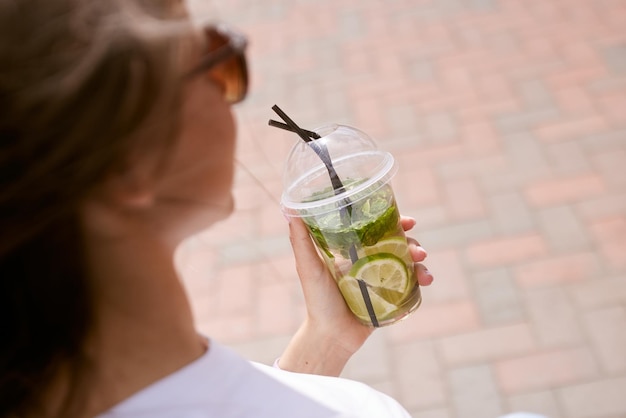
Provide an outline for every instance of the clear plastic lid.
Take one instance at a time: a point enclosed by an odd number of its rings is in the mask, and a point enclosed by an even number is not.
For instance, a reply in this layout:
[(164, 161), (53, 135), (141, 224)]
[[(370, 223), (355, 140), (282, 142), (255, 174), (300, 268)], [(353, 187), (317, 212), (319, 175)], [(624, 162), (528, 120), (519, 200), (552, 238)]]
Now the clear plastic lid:
[[(330, 211), (354, 202), (372, 193), (390, 181), (397, 170), (394, 158), (390, 153), (379, 150), (373, 140), (364, 132), (348, 126), (333, 124), (314, 129), (321, 138), (308, 143), (298, 139), (288, 156), (283, 173), (283, 192), (281, 200), (282, 210), (292, 216), (305, 216), (312, 212), (319, 214)], [(326, 150), (332, 162), (332, 166), (345, 187), (340, 191), (335, 190), (327, 166), (315, 150), (315, 146), (319, 150)]]

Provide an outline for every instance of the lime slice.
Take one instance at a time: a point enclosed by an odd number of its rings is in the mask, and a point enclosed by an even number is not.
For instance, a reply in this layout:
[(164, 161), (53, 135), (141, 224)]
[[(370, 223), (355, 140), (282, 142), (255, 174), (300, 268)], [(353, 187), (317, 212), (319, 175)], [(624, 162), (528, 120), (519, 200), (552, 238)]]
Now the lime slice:
[[(349, 276), (345, 276), (338, 283), (339, 288), (347, 304), (353, 313), (361, 320), (369, 323), (371, 320), (366, 306), (357, 280)], [(385, 299), (383, 297), (372, 291), (368, 288), (371, 303), (377, 318), (381, 320), (390, 316), (399, 308)]]
[(403, 237), (397, 236), (380, 240), (375, 244), (371, 246), (364, 246), (359, 252), (361, 256), (368, 256), (383, 253), (388, 253), (394, 255), (404, 261), (408, 265), (412, 265), (413, 262), (406, 239)]
[(401, 295), (407, 294), (411, 287), (410, 276), (404, 261), (395, 255), (388, 253), (380, 253), (360, 258), (352, 267), (348, 275), (356, 279), (362, 280), (369, 286), (379, 293), (386, 291)]

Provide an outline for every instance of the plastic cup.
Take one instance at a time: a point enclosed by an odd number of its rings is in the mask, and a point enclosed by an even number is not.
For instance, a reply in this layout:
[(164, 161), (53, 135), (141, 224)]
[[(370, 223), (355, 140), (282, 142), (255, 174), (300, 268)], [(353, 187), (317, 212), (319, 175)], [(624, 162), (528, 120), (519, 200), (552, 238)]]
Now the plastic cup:
[[(325, 261), (349, 308), (362, 323), (376, 327), (389, 325), (406, 317), (421, 304), (421, 295), (405, 235), (400, 223), (399, 213), (390, 181), (397, 171), (397, 165), (391, 153), (378, 150), (371, 138), (358, 129), (341, 125), (329, 125), (314, 130), (322, 137), (309, 143), (300, 140), (292, 149), (285, 165), (281, 203), (283, 212), (289, 216), (302, 218), (321, 256)], [(344, 187), (338, 190), (333, 188), (328, 168), (312, 147), (326, 148), (334, 168)]]

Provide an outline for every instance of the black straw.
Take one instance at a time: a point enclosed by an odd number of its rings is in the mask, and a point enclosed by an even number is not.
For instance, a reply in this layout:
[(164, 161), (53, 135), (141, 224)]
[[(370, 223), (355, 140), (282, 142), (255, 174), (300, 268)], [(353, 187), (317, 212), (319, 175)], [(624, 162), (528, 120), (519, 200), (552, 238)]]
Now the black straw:
[[(293, 132), (295, 132), (290, 126), (284, 123), (270, 119), (268, 122), (269, 125), (275, 127), (288, 131)], [(311, 139), (321, 139), (320, 135), (313, 131), (302, 129), (303, 132), (309, 136), (308, 141), (307, 140), (308, 143)]]
[(345, 191), (345, 187), (336, 172), (332, 164), (332, 161), (326, 148), (312, 141), (310, 136), (306, 134), (304, 130), (302, 129), (275, 104), (272, 108), (285, 122), (287, 124), (291, 131), (295, 132), (302, 140), (309, 144), (322, 160), (326, 167), (330, 177), (331, 183), (336, 194), (340, 194), (341, 192)]

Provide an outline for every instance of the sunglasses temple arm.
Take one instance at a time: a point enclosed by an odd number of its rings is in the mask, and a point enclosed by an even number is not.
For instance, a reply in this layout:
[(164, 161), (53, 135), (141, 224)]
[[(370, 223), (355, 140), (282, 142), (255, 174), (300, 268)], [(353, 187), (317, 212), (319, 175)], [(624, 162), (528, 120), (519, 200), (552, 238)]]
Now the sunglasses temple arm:
[[(288, 125), (284, 123), (270, 119), (268, 122), (269, 126), (270, 126), (282, 129), (288, 131), (296, 133), (298, 133)], [(303, 129), (302, 131), (306, 134), (311, 138), (316, 139), (320, 139), (321, 137), (315, 132)]]
[(234, 54), (237, 52), (229, 45), (225, 45), (219, 49), (209, 56), (204, 58), (197, 67), (185, 74), (184, 78), (192, 78), (204, 72), (209, 70), (217, 64), (229, 56)]

